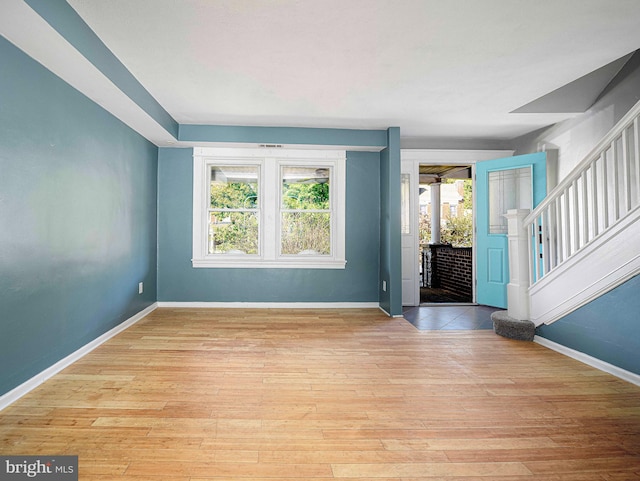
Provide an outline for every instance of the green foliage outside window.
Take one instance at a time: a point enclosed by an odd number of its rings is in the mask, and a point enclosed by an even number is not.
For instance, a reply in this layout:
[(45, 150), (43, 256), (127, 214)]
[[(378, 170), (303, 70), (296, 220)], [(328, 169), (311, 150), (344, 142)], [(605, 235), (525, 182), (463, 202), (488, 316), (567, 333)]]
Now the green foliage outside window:
[[(259, 227), (257, 214), (251, 210), (258, 207), (257, 183), (225, 182), (212, 182), (210, 192), (211, 206), (214, 211), (210, 213), (209, 253), (223, 253), (231, 251), (240, 251), (247, 254), (258, 254)], [(245, 211), (229, 211), (225, 209), (248, 209)]]
[(450, 244), (455, 247), (472, 247), (473, 233), (472, 219), (472, 215), (464, 215), (462, 216), (451, 216), (446, 219), (444, 228), (441, 232), (441, 237), (444, 242)]
[[(463, 184), (463, 201), (458, 205), (458, 209), (462, 209), (462, 215), (450, 215), (442, 219), (441, 226), (441, 243), (445, 244), (449, 244), (455, 247), (471, 247), (473, 239), (472, 197), (472, 183), (470, 179), (466, 179)], [(431, 218), (426, 214), (420, 214), (419, 227), (420, 243), (423, 245), (429, 244), (431, 240)], [(447, 179), (442, 183), (455, 183), (456, 179)]]
[(223, 253), (231, 251), (239, 251), (248, 254), (258, 254), (258, 235), (259, 231), (257, 215), (253, 212), (249, 213), (241, 212), (231, 212), (226, 215), (212, 214), (210, 229), (210, 239), (213, 243), (209, 250), (209, 253)]
[(307, 212), (285, 212), (282, 216), (282, 230), (281, 234), (282, 246), (282, 254), (287, 255), (289, 254), (294, 255), (298, 254), (311, 253), (319, 255), (331, 255), (331, 244), (330, 231), (331, 225), (329, 213)]
[(257, 207), (258, 200), (257, 187), (257, 183), (247, 183), (233, 182), (229, 183), (217, 182), (211, 182), (211, 208), (216, 209), (252, 209)]
[(329, 212), (303, 212), (307, 210), (330, 210), (329, 183), (284, 183), (283, 184), (283, 207), (299, 212), (283, 212), (281, 220), (281, 252), (285, 255), (289, 254), (294, 255), (302, 253), (310, 253), (322, 255), (331, 255), (331, 217)]
[[(461, 216), (450, 216), (443, 220), (441, 224), (441, 243), (445, 244), (449, 244), (455, 247), (471, 247), (473, 236), (473, 224), (471, 214), (465, 214)], [(419, 223), (420, 244), (425, 245), (429, 244), (431, 240), (431, 221), (428, 215), (421, 213)]]
[(325, 210), (329, 209), (329, 183), (283, 183), (283, 207), (287, 209), (302, 210), (310, 209)]
[[(231, 251), (240, 251), (247, 254), (258, 254), (259, 225), (257, 213), (252, 209), (258, 209), (257, 183), (225, 182), (212, 182), (210, 193), (212, 211), (210, 215), (209, 253), (223, 253)], [(330, 210), (329, 183), (284, 183), (283, 188), (283, 208), (298, 211), (283, 213), (281, 221), (282, 254), (314, 253), (328, 256), (331, 252), (331, 216), (329, 212), (303, 212), (307, 210)], [(246, 211), (230, 211), (226, 209), (246, 209)]]

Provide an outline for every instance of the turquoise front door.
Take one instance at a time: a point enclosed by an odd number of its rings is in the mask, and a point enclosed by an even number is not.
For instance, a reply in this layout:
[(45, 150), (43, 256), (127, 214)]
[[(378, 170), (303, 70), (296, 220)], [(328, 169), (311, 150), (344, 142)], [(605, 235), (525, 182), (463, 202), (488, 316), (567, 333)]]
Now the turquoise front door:
[(476, 250), (477, 254), (476, 277), (477, 281), (476, 300), (480, 304), (501, 308), (507, 308), (507, 285), (509, 281), (508, 262), (508, 249), (505, 213), (510, 209), (533, 209), (546, 196), (546, 153), (537, 153), (479, 162), (476, 163)]

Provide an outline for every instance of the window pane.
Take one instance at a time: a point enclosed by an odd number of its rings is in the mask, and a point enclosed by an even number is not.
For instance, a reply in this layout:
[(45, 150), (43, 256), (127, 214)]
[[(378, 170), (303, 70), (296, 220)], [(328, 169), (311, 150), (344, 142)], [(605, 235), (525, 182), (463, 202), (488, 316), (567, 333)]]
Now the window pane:
[(282, 170), (282, 207), (286, 209), (299, 210), (328, 210), (330, 205), (329, 196), (330, 167), (318, 167), (284, 166)]
[(259, 229), (258, 214), (255, 212), (226, 212), (210, 212), (209, 217), (210, 218), (208, 236), (208, 254), (258, 254), (258, 235)]
[(330, 213), (306, 212), (282, 212), (281, 225), (282, 229), (281, 234), (282, 240), (281, 253), (284, 255), (331, 255), (331, 220)]
[(411, 224), (410, 211), (410, 175), (404, 172), (401, 176), (401, 234), (411, 234), (411, 230), (410, 228)]
[(211, 208), (216, 209), (253, 209), (258, 207), (258, 178), (259, 166), (252, 166), (232, 165), (230, 166), (212, 166), (210, 177), (210, 196)]
[(488, 177), (489, 187), (489, 234), (507, 234), (507, 219), (503, 216), (511, 209), (532, 209), (531, 176), (531, 167), (524, 167), (522, 168), (505, 170), (490, 172)]

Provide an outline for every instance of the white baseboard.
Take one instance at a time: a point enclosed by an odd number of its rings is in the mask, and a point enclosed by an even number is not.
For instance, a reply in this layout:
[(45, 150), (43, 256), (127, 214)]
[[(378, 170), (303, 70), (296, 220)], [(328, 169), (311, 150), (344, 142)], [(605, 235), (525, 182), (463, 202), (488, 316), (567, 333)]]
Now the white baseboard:
[(404, 317), (403, 314), (397, 315), (392, 315), (383, 308), (384, 307), (378, 306), (379, 310), (380, 310), (386, 315), (389, 317), (394, 318), (402, 318)]
[(640, 386), (640, 375), (636, 374), (593, 357), (565, 346), (536, 335), (534, 338), (534, 342), (555, 351), (577, 360), (597, 369), (605, 372), (636, 385)]
[(336, 309), (365, 308), (379, 308), (378, 302), (181, 302), (161, 301), (156, 304), (161, 308), (258, 308), (297, 309)]
[(8, 406), (65, 368), (69, 366), (108, 340), (144, 318), (158, 307), (158, 303), (154, 303), (142, 311), (136, 314), (64, 358), (39, 373), (15, 388), (0, 397), (0, 411)]

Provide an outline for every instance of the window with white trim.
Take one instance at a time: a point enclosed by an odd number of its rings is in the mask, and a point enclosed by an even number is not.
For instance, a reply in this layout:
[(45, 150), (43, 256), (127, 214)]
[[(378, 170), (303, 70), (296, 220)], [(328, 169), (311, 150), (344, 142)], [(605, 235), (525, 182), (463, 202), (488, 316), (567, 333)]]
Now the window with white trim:
[(193, 267), (258, 268), (320, 268), (341, 269), (345, 268), (345, 174), (346, 152), (331, 150), (300, 150), (269, 148), (194, 148), (193, 218)]

